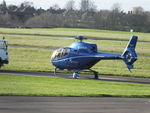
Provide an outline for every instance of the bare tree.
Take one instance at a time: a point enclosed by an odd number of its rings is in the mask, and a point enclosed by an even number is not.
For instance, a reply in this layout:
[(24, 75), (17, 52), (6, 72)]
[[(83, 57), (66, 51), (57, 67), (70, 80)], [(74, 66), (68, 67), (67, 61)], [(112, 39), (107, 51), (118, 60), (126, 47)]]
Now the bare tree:
[(96, 6), (94, 2), (90, 0), (81, 0), (80, 6), (80, 10), (84, 12), (87, 11), (96, 11)]
[(115, 13), (121, 12), (121, 5), (119, 3), (115, 3), (114, 5), (113, 3), (112, 10), (113, 12), (117, 12)]
[(0, 26), (4, 27), (8, 26), (6, 27), (11, 26), (13, 25), (13, 21), (12, 23), (11, 18), (9, 14), (0, 14)]
[(89, 9), (90, 11), (95, 12), (97, 11), (97, 6), (96, 6), (94, 1), (90, 1), (90, 3), (89, 7), (90, 5)]
[(26, 21), (26, 26), (33, 27), (61, 27), (61, 25), (63, 21), (62, 22), (63, 18), (62, 20), (62, 15), (60, 14), (53, 14), (49, 12), (45, 12), (47, 13), (43, 13), (37, 16), (31, 17), (33, 18), (28, 19), (28, 21)]
[(25, 2), (21, 3), (20, 7), (23, 8), (33, 7), (33, 2), (23, 1)]
[(75, 8), (75, 1), (73, 0), (69, 0), (66, 4), (66, 9), (69, 10), (74, 10)]
[(89, 9), (89, 3), (90, 5), (89, 0), (81, 0), (80, 9), (82, 11), (88, 11)]
[(60, 8), (58, 4), (54, 4), (51, 8), (55, 10), (59, 10)]
[(7, 6), (5, 0), (3, 0), (3, 2), (4, 3), (0, 4), (0, 13), (1, 13), (5, 14), (7, 11)]

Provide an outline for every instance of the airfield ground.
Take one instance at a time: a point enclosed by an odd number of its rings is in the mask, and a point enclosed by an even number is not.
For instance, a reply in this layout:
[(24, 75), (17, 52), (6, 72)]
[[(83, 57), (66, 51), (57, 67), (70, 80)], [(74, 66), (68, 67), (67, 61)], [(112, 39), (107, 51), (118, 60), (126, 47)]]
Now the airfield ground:
[[(150, 78), (150, 51), (149, 53), (150, 47), (150, 33), (135, 33), (137, 32), (132, 33), (128, 32), (112, 31), (97, 30), (83, 29), (69, 29), (65, 28), (47, 29), (22, 29), (4, 28), (0, 28), (0, 32), (0, 36), (5, 36), (10, 46), (9, 49), (9, 54), (10, 64), (4, 66), (1, 70), (23, 71), (46, 72), (51, 72), (55, 69), (50, 63), (50, 57), (53, 50), (51, 50), (63, 46), (67, 46), (74, 42), (76, 39), (66, 38), (61, 38), (62, 35), (74, 36), (81, 35), (91, 37), (102, 38), (106, 38), (106, 40), (88, 40), (85, 42), (92, 42), (98, 44), (99, 50), (109, 52), (122, 53), (124, 49), (128, 42), (124, 40), (128, 40), (133, 35), (138, 35), (140, 40), (137, 45), (137, 51), (138, 55), (141, 55), (135, 63), (135, 68), (132, 73), (130, 73), (123, 62), (124, 61), (100, 61), (97, 65), (92, 68), (97, 71), (102, 75), (110, 75), (138, 77)], [(67, 81), (70, 85), (76, 89), (80, 87), (76, 87), (80, 84), (81, 88), (78, 92), (85, 91), (87, 92), (83, 93), (88, 96), (93, 95), (97, 96), (105, 93), (106, 92), (100, 93), (96, 91), (102, 91), (103, 88), (107, 92), (105, 96), (112, 95), (120, 96), (126, 94), (125, 98), (126, 97), (149, 97), (150, 93), (149, 84), (116, 83), (100, 81), (76, 80), (70, 80), (59, 78), (51, 78), (53, 82), (53, 85), (57, 85), (57, 89), (53, 89), (60, 92), (61, 86), (67, 86), (68, 84), (63, 85), (63, 84), (59, 85), (55, 84), (58, 82), (62, 83)], [(1, 93), (1, 95), (12, 95), (16, 93), (11, 93), (9, 86), (10, 85), (14, 91), (21, 92), (25, 91), (29, 93), (34, 87), (28, 87), (33, 86), (36, 81), (34, 81), (35, 78), (30, 77), (26, 79), (26, 77), (10, 76), (0, 76), (1, 83), (6, 84), (12, 81), (12, 84), (6, 85), (1, 86), (0, 91), (9, 91), (6, 93)], [(41, 84), (36, 83), (38, 86), (42, 84), (45, 86), (44, 81), (40, 80)], [(48, 37), (50, 35), (56, 35), (59, 37)], [(87, 90), (84, 90), (83, 85), (87, 86)], [(38, 34), (43, 34), (48, 36), (38, 36)], [(50, 85), (49, 81), (46, 81), (47, 85)], [(117, 94), (114, 94), (113, 91), (117, 91)], [(20, 90), (15, 89), (15, 88), (20, 87)], [(14, 34), (6, 34), (8, 33), (16, 33)], [(118, 91), (118, 86), (121, 90)], [(108, 86), (105, 88), (101, 86)], [(77, 83), (80, 81), (82, 84)], [(19, 82), (20, 79), (23, 82)], [(39, 89), (39, 93), (42, 91)], [(126, 91), (130, 91), (127, 94)], [(58, 94), (64, 94), (60, 93), (56, 92)], [(67, 93), (71, 95), (71, 92)], [(38, 77), (40, 79), (44, 79), (42, 78)], [(13, 89), (13, 84), (15, 87)], [(36, 91), (35, 94), (38, 94)], [(88, 91), (90, 94), (87, 94)], [(81, 93), (80, 97), (83, 94)], [(126, 90), (122, 90), (125, 88)], [(59, 96), (61, 95), (56, 95)], [(94, 87), (94, 91), (93, 90)]]
[[(52, 29), (22, 29), (4, 28), (0, 28), (0, 33), (4, 33), (0, 35), (1, 36), (5, 36), (10, 46), (9, 48), (9, 52), (10, 64), (5, 66), (1, 69), (6, 70), (11, 70), (32, 71), (36, 71), (51, 72), (55, 69), (54, 68), (50, 63), (50, 57), (54, 49), (65, 46), (69, 45), (75, 41), (75, 40), (76, 39), (60, 37), (66, 35), (70, 37), (81, 35), (91, 37), (95, 37), (99, 39), (103, 38), (107, 40), (86, 40), (84, 41), (89, 42), (95, 43), (97, 44), (100, 51), (112, 52), (117, 53), (122, 53), (128, 42), (123, 40), (129, 40), (132, 35), (136, 35), (139, 36), (139, 41), (137, 45), (136, 51), (139, 56), (137, 62), (135, 62), (135, 68), (131, 74), (126, 67), (126, 66), (123, 61), (101, 61), (96, 65), (92, 68), (97, 71), (102, 75), (109, 75), (126, 76), (130, 76), (143, 77), (150, 78), (150, 51), (149, 53), (150, 47), (150, 33), (139, 33), (135, 32), (131, 33), (130, 32), (110, 31), (101, 30), (81, 29), (58, 28)], [(14, 34), (9, 34), (9, 35), (6, 33), (16, 33)], [(45, 35), (46, 36), (41, 36), (41, 35)], [(22, 35), (19, 34), (24, 34)], [(54, 37), (51, 36), (56, 36)], [(112, 39), (110, 40), (107, 39)]]
[[(150, 33), (134, 33), (115, 31), (109, 31), (101, 30), (61, 28), (51, 29), (26, 29), (0, 28), (0, 37), (5, 36), (9, 44), (9, 55), (10, 63), (6, 65), (0, 69), (0, 113), (43, 113), (41, 112), (48, 113), (52, 112), (55, 113), (122, 113), (149, 113), (150, 109), (150, 82)], [(50, 72), (54, 71), (54, 67), (50, 64), (50, 57), (53, 50), (59, 47), (67, 46), (74, 42), (75, 40), (69, 37), (78, 36), (81, 35), (91, 37), (91, 38), (85, 42), (92, 42), (98, 44), (99, 50), (109, 52), (122, 53), (127, 43), (127, 41), (131, 35), (138, 35), (140, 40), (137, 45), (137, 52), (139, 56), (137, 61), (135, 63), (135, 68), (131, 74), (128, 70), (125, 65), (122, 61), (102, 61), (92, 68), (97, 71), (103, 76), (101, 80), (94, 80), (90, 78), (86, 79), (87, 72), (84, 72), (83, 78), (77, 80), (71, 79), (64, 73), (66, 78), (54, 77), (49, 77)], [(103, 40), (90, 40), (96, 38)], [(50, 97), (40, 97), (42, 96), (52, 96)], [(64, 38), (67, 34), (68, 38)], [(44, 76), (44, 73), (49, 76)], [(70, 97), (63, 97), (65, 96), (72, 96)], [(122, 77), (123, 76), (130, 76), (128, 77)], [(108, 78), (107, 75), (111, 75)], [(135, 77), (141, 77), (139, 78), (133, 78)], [(58, 97), (51, 97), (56, 96)]]

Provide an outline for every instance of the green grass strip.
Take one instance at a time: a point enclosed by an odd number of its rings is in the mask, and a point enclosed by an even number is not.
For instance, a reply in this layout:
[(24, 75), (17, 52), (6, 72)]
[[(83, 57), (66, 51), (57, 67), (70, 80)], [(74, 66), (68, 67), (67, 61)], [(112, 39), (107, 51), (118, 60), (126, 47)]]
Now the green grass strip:
[(143, 97), (145, 98), (150, 97), (150, 84), (141, 84), (131, 83), (111, 82), (102, 81), (90, 80), (70, 79), (61, 78), (51, 77), (41, 77), (23, 76), (1, 75), (0, 78), (0, 95), (6, 95), (15, 96), (13, 95), (22, 96), (68, 96), (90, 97)]
[(39, 34), (43, 35), (41, 34), (48, 35), (59, 35), (74, 36), (78, 36), (83, 35), (81, 36), (93, 37), (104, 38), (108, 39), (106, 38), (119, 39), (129, 39), (130, 36), (135, 35), (139, 36), (139, 40), (144, 41), (150, 41), (149, 37), (150, 35), (150, 33), (146, 33), (132, 32), (117, 31), (105, 30), (91, 29), (87, 29), (71, 28), (34, 28), (30, 29), (18, 28), (20, 29), (16, 28), (0, 28), (0, 33), (11, 33), (28, 34)]

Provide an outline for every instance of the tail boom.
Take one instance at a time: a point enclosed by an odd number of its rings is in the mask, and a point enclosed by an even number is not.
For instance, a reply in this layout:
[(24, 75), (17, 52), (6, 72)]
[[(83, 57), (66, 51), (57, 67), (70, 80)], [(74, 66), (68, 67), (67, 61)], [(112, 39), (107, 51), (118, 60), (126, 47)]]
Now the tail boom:
[(96, 58), (97, 57), (101, 60), (123, 60), (127, 66), (127, 67), (129, 70), (134, 68), (133, 64), (137, 59), (137, 55), (135, 50), (138, 37), (136, 36), (132, 36), (127, 45), (125, 49), (124, 50), (123, 54), (119, 54), (109, 53), (98, 52), (100, 53), (96, 54)]

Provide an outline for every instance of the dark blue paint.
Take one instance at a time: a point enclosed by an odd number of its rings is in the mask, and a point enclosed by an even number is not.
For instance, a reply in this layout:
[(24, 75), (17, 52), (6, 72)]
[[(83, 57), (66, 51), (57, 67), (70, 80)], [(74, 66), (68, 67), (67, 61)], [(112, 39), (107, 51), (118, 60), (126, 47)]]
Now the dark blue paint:
[[(63, 69), (73, 70), (77, 70), (77, 71), (74, 75), (80, 71), (84, 69), (89, 69), (94, 65), (101, 60), (113, 60), (117, 59), (118, 60), (120, 59), (124, 61), (127, 66), (129, 70), (132, 69), (133, 69), (133, 64), (137, 59), (137, 55), (135, 51), (135, 49), (138, 37), (136, 36), (132, 36), (127, 45), (127, 46), (124, 51), (123, 54), (108, 53), (102, 52), (98, 52), (96, 44), (83, 42), (81, 41), (86, 38), (81, 36), (80, 37), (76, 38), (80, 40), (80, 42), (76, 42), (71, 45), (72, 46), (62, 48), (62, 50), (61, 49), (60, 54), (64, 53), (62, 52), (61, 52), (66, 50), (68, 51), (66, 56), (59, 57), (52, 59), (52, 63), (56, 68)], [(57, 56), (57, 54), (55, 52), (53, 56)], [(58, 51), (57, 53), (59, 53)]]

